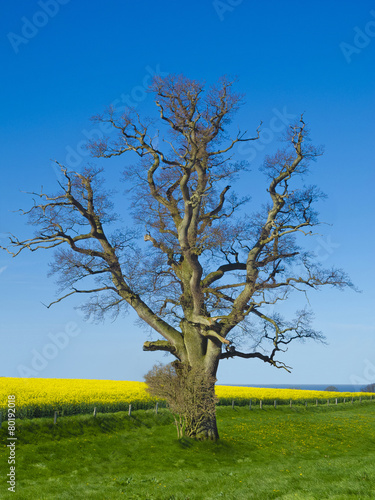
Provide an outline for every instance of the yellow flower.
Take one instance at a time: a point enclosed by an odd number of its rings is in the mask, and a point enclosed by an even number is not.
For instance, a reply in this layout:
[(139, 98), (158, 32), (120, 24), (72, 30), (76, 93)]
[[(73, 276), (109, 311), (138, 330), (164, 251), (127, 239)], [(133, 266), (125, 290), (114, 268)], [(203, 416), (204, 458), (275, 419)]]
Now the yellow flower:
[[(128, 405), (132, 404), (132, 409), (152, 407), (156, 403), (156, 398), (151, 397), (146, 390), (145, 382), (98, 380), (72, 379), (13, 378), (2, 377), (0, 389), (0, 411), (7, 410), (8, 395), (15, 395), (16, 413), (17, 418), (29, 418), (52, 415), (56, 411), (60, 412), (64, 411), (64, 415), (80, 413), (91, 413), (96, 406), (98, 412), (107, 411), (126, 410)], [(316, 399), (325, 400), (338, 397), (345, 398), (364, 396), (369, 396), (369, 393), (338, 393), (322, 391), (311, 391), (288, 389), (278, 389), (226, 386), (216, 386), (216, 395), (222, 403), (230, 404), (231, 400), (240, 403), (248, 403), (251, 399), (254, 404), (260, 400), (269, 402), (275, 400), (280, 402), (299, 401), (315, 402)]]

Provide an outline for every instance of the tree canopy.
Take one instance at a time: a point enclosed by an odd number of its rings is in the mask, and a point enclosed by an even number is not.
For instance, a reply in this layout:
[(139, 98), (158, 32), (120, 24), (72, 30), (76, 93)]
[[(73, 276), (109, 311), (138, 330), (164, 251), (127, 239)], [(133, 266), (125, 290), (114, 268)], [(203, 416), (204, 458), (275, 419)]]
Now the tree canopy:
[[(31, 209), (23, 212), (38, 229), (35, 238), (23, 240), (11, 235), (8, 251), (17, 256), (22, 250), (56, 249), (51, 272), (58, 274), (60, 287), (67, 289), (55, 303), (72, 294), (89, 294), (85, 310), (100, 317), (108, 312), (116, 315), (124, 307), (130, 307), (162, 338), (144, 342), (144, 350), (158, 350), (170, 352), (178, 363), (192, 367), (204, 367), (209, 377), (215, 376), (219, 360), (227, 358), (258, 358), (279, 368), (290, 369), (278, 355), (294, 340), (312, 339), (321, 340), (323, 336), (311, 327), (311, 312), (306, 309), (296, 312), (296, 318), (287, 320), (271, 310), (278, 302), (288, 299), (292, 291), (304, 292), (328, 285), (339, 288), (353, 285), (341, 269), (322, 267), (313, 253), (302, 248), (297, 237), (310, 235), (319, 222), (314, 203), (324, 196), (316, 186), (304, 186), (300, 180), (307, 172), (311, 162), (322, 154), (322, 149), (312, 146), (303, 116), (289, 128), (284, 140), (284, 147), (265, 159), (262, 169), (266, 177), (268, 202), (255, 213), (247, 210), (248, 197), (239, 198), (231, 187), (238, 177), (247, 184), (249, 196), (252, 192), (251, 175), (245, 162), (236, 161), (235, 146), (241, 142), (258, 140), (261, 126), (251, 135), (239, 132), (232, 139), (228, 135), (229, 124), (243, 97), (233, 91), (233, 81), (223, 78), (209, 89), (201, 82), (178, 75), (154, 76), (150, 91), (154, 93), (159, 119), (143, 119), (134, 108), (119, 115), (111, 108), (93, 119), (110, 124), (115, 134), (90, 144), (92, 155), (99, 158), (127, 155), (133, 160), (125, 168), (124, 176), (132, 204), (131, 213), (134, 225), (127, 229), (110, 232), (110, 224), (116, 221), (110, 194), (104, 190), (101, 169), (87, 166), (81, 172), (72, 172), (60, 164), (64, 179), (57, 194), (35, 193), (36, 199)], [(239, 330), (253, 345), (244, 353), (235, 345)], [(216, 423), (203, 432), (217, 437)], [(139, 242), (140, 235), (149, 246)]]

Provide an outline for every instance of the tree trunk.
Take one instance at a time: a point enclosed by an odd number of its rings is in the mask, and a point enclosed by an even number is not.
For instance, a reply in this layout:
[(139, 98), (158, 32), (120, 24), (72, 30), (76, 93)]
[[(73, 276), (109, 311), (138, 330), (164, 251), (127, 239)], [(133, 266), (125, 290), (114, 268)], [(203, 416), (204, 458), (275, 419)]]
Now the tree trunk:
[(186, 436), (199, 440), (211, 440), (215, 441), (219, 439), (219, 435), (217, 427), (216, 418), (216, 412), (214, 412), (213, 415), (205, 415), (200, 418), (199, 422), (195, 422), (187, 423), (185, 431)]
[(206, 352), (206, 356), (196, 359), (193, 366), (184, 364), (180, 364), (180, 368), (177, 371), (180, 381), (180, 394), (178, 400), (181, 396), (180, 414), (183, 416), (185, 428), (184, 434), (189, 437), (200, 440), (218, 440), (219, 436), (216, 421), (216, 400), (215, 389), (217, 362), (209, 364), (210, 354)]

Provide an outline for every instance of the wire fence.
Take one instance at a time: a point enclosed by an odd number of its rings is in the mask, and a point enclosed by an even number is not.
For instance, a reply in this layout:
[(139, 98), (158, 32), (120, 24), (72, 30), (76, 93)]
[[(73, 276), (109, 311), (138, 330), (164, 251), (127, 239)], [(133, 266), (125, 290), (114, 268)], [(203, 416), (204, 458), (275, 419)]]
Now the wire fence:
[[(21, 419), (46, 418), (53, 417), (56, 424), (57, 417), (79, 415), (86, 415), (91, 414), (95, 416), (99, 413), (113, 413), (123, 411), (127, 411), (130, 416), (132, 411), (141, 410), (153, 410), (157, 413), (160, 408), (169, 408), (165, 400), (152, 401), (140, 401), (108, 403), (94, 402), (88, 403), (82, 402), (74, 404), (46, 404), (42, 406), (28, 406), (17, 408), (16, 416)], [(284, 407), (308, 408), (314, 406), (326, 406), (344, 404), (360, 404), (375, 401), (374, 395), (365, 396), (361, 396), (329, 398), (293, 399), (263, 399), (253, 398), (249, 399), (241, 398), (218, 398), (217, 403), (217, 407), (247, 407), (251, 410)], [(2, 421), (7, 421), (7, 411), (0, 411), (0, 426)]]

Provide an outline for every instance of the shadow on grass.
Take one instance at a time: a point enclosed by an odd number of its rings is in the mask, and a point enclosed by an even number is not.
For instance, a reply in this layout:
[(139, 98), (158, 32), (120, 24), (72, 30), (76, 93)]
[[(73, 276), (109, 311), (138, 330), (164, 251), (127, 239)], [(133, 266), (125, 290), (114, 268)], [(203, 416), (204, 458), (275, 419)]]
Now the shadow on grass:
[(180, 443), (181, 448), (185, 449), (190, 448), (193, 446), (196, 441), (193, 439), (187, 437), (183, 437), (179, 439), (178, 438), (179, 445)]

